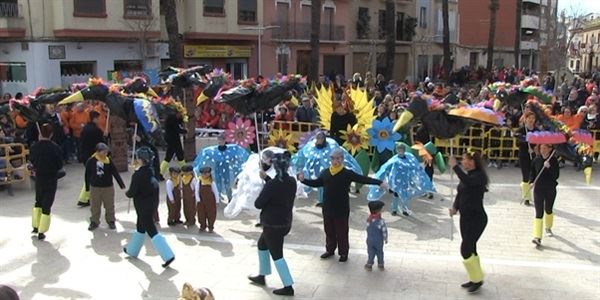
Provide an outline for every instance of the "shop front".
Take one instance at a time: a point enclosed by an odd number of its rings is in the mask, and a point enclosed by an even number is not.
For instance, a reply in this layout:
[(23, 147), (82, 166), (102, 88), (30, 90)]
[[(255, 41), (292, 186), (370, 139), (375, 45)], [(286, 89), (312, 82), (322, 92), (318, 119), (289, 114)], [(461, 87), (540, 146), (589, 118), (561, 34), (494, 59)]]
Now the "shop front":
[(220, 68), (229, 73), (237, 80), (247, 78), (249, 73), (249, 62), (252, 52), (252, 46), (216, 45), (184, 45), (184, 56), (188, 67), (204, 64), (212, 65), (215, 68)]

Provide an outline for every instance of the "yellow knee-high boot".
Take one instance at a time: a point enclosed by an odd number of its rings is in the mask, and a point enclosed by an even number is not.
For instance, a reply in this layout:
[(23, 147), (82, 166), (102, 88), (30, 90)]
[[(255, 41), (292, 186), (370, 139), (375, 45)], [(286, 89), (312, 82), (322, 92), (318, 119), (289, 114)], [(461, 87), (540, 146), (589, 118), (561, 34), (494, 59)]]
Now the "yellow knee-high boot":
[(160, 173), (164, 175), (168, 171), (169, 167), (169, 162), (163, 160), (160, 165)]
[(41, 208), (37, 207), (34, 207), (32, 213), (32, 226), (34, 229), (38, 229), (39, 227), (41, 214), (42, 212)]
[(533, 228), (533, 237), (539, 239), (541, 239), (542, 235), (542, 228), (543, 222), (542, 218), (536, 218), (534, 219)]
[(553, 225), (553, 214), (545, 214), (544, 216), (545, 228), (547, 229), (551, 229)]
[(180, 160), (182, 161), (178, 161), (178, 165), (180, 168), (184, 166), (186, 162), (184, 161), (186, 160)]
[(38, 231), (40, 233), (44, 233), (48, 231), (50, 226), (51, 216), (48, 214), (41, 214)]
[(83, 183), (79, 196), (79, 202), (84, 203), (88, 203), (89, 201), (89, 191), (86, 191), (85, 187), (85, 183)]
[(467, 272), (470, 281), (474, 283), (478, 283), (482, 281), (483, 281), (483, 273), (480, 264), (479, 257), (473, 254), (469, 258), (464, 260), (463, 263)]
[(522, 198), (523, 200), (527, 200), (531, 201), (531, 195), (530, 184), (527, 182), (521, 182), (520, 186), (521, 190)]

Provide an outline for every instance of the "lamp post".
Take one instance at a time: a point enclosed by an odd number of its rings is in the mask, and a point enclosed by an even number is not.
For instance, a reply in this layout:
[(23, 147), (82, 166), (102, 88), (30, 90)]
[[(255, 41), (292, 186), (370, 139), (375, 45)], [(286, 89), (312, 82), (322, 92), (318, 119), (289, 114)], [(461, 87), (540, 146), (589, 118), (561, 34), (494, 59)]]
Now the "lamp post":
[(257, 48), (258, 54), (258, 59), (257, 57), (258, 63), (258, 74), (256, 75), (262, 75), (261, 54), (262, 33), (266, 30), (275, 29), (275, 28), (279, 28), (281, 26), (256, 26), (254, 27), (248, 27), (240, 28), (240, 30), (248, 30), (257, 31), (258, 37), (258, 50)]

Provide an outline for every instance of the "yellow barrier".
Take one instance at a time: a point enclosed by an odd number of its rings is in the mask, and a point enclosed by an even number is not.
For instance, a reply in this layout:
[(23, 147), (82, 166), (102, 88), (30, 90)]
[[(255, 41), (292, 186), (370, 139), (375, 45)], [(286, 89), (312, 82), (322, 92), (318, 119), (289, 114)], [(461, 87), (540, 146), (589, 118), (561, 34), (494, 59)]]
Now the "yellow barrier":
[(298, 141), (302, 135), (307, 132), (315, 130), (320, 128), (320, 125), (315, 123), (301, 122), (287, 121), (283, 121), (275, 120), (270, 124), (269, 129), (269, 134), (271, 130), (276, 130), (281, 129), (288, 132), (291, 132), (295, 140)]
[(464, 135), (459, 136), (449, 139), (438, 139), (436, 138), (434, 142), (437, 148), (447, 157), (450, 153), (454, 153), (454, 155), (461, 155), (469, 150), (473, 151), (477, 151), (484, 152), (485, 146), (485, 133), (482, 127), (478, 125), (476, 125), (468, 128)]
[(4, 167), (0, 168), (0, 185), (7, 185), (22, 181), (29, 176), (27, 168), (27, 157), (29, 152), (24, 144), (16, 143), (10, 143), (8, 144), (0, 144), (0, 158), (4, 163)]

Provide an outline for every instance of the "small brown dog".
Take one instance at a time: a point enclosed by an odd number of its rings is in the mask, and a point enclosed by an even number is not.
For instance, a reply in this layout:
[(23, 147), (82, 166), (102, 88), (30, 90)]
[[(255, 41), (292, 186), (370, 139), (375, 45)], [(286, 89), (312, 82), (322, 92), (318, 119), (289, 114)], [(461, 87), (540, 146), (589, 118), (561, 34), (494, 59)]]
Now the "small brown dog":
[(202, 288), (194, 289), (191, 284), (187, 283), (185, 283), (182, 290), (179, 300), (215, 300), (214, 296), (209, 288)]

